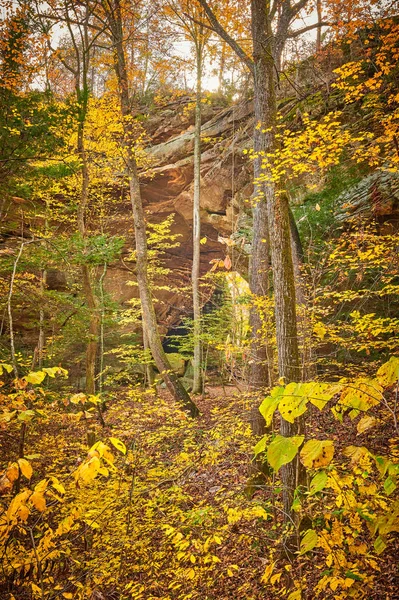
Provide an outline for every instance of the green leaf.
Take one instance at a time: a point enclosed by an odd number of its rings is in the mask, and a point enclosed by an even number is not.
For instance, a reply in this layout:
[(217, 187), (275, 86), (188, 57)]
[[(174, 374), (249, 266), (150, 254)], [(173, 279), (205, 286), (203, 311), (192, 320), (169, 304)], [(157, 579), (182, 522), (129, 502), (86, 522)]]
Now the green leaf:
[(35, 417), (35, 412), (32, 410), (28, 410), (24, 411), (21, 411), (18, 416), (18, 420), (23, 421), (29, 422), (30, 421)]
[(260, 412), (264, 418), (266, 423), (266, 426), (270, 426), (272, 421), (274, 412), (277, 408), (281, 398), (282, 393), (283, 393), (285, 388), (283, 386), (279, 386), (274, 388), (271, 392), (270, 396), (264, 399), (259, 408)]
[[(278, 399), (280, 399), (278, 406), (279, 411), (283, 418), (289, 422), (293, 423), (295, 419), (305, 413), (309, 402), (321, 410), (325, 407), (326, 403), (341, 389), (341, 386), (315, 382), (303, 383), (297, 383), (291, 382), (285, 388), (279, 387), (274, 389), (271, 395), (264, 403), (262, 414), (265, 412), (267, 417), (269, 417), (269, 413), (274, 411)], [(270, 398), (274, 397), (274, 401)]]
[(4, 363), (0, 363), (0, 375), (2, 375), (4, 369), (7, 373), (11, 373), (13, 370), (13, 369), (12, 365)]
[(304, 436), (285, 437), (278, 434), (275, 439), (270, 444), (267, 449), (267, 458), (269, 463), (276, 472), (283, 465), (291, 462), (298, 452), (299, 448), (303, 442)]
[(394, 480), (390, 475), (385, 481), (384, 484), (384, 489), (387, 495), (389, 495), (394, 492), (397, 486), (395, 481)]
[(312, 479), (310, 483), (309, 490), (309, 495), (313, 495), (319, 492), (324, 489), (327, 484), (328, 480), (328, 476), (326, 472), (327, 471), (319, 471)]
[(348, 570), (347, 572), (346, 570), (345, 577), (348, 578), (352, 579), (355, 581), (363, 581), (363, 578), (359, 575), (353, 572)]
[(301, 461), (304, 465), (306, 467), (310, 469), (315, 469), (329, 465), (334, 455), (334, 445), (332, 440), (308, 440), (305, 444), (300, 453)]
[(382, 386), (387, 387), (398, 381), (399, 377), (399, 357), (391, 357), (389, 361), (382, 365), (377, 372), (376, 376), (378, 381)]
[(301, 501), (298, 493), (295, 493), (294, 498), (292, 503), (291, 508), (294, 512), (298, 512), (301, 508)]
[(127, 449), (126, 448), (125, 444), (120, 440), (116, 438), (112, 437), (109, 438), (109, 439), (113, 446), (117, 449), (123, 454), (126, 454)]
[(27, 383), (30, 383), (36, 385), (42, 383), (46, 376), (46, 373), (43, 371), (38, 371), (36, 372), (32, 372), (27, 375), (23, 378)]
[(255, 446), (254, 448), (254, 452), (255, 456), (262, 452), (264, 452), (266, 448), (269, 437), (270, 436), (266, 434), (261, 438)]
[(380, 456), (374, 456), (377, 468), (382, 476), (385, 475), (388, 470), (390, 465), (393, 463), (384, 457)]
[(318, 540), (318, 536), (315, 530), (310, 529), (305, 532), (305, 534), (300, 545), (300, 549), (299, 554), (302, 555), (312, 550), (317, 544)]

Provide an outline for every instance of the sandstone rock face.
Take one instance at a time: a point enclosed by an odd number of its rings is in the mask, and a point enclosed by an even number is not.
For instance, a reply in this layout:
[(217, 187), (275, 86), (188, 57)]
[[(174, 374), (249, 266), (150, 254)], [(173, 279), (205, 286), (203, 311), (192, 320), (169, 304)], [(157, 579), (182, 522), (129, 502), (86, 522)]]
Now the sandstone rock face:
[[(160, 223), (173, 213), (174, 217), (171, 233), (179, 236), (179, 246), (164, 252), (164, 263), (169, 272), (164, 281), (157, 281), (164, 289), (154, 291), (158, 319), (163, 333), (192, 312), (190, 287), (192, 259), (193, 156), (194, 138), (193, 114), (185, 111), (191, 99), (185, 98), (172, 105), (168, 105), (149, 125), (151, 138), (155, 143), (146, 150), (152, 162), (151, 168), (140, 176), (143, 202), (148, 221), (152, 223)], [(249, 145), (249, 136), (252, 126), (252, 103), (248, 101), (221, 110), (206, 106), (203, 113), (201, 171), (201, 220), (202, 236), (208, 240), (201, 247), (201, 274), (208, 272), (212, 266), (212, 261), (225, 258), (226, 246), (220, 240), (231, 235), (235, 230), (239, 216), (245, 209), (245, 200), (252, 194), (251, 177), (251, 167), (245, 159), (242, 150)], [(126, 260), (110, 266), (105, 282), (106, 289), (116, 300), (124, 304), (130, 299), (138, 296), (138, 289), (126, 283), (135, 276), (128, 269), (134, 270), (134, 264)], [(113, 220), (112, 229), (124, 235), (132, 228), (129, 205), (127, 201)], [(207, 300), (206, 290), (203, 301)]]

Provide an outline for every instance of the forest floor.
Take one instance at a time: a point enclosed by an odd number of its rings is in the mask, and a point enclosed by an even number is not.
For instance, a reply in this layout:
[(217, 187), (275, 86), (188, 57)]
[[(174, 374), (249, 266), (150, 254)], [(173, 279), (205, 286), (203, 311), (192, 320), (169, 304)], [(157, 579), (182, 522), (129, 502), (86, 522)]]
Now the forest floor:
[[(173, 600), (269, 600), (288, 597), (295, 589), (291, 581), (302, 581), (303, 598), (307, 598), (325, 563), (318, 560), (322, 551), (316, 548), (313, 553), (296, 558), (292, 563), (281, 555), (281, 511), (279, 507), (281, 489), (275, 477), (264, 478), (258, 488), (249, 483), (254, 442), (248, 422), (250, 398), (233, 387), (212, 387), (203, 399), (197, 399), (201, 412), (199, 419), (191, 419), (174, 404), (165, 390), (159, 396), (137, 389), (120, 389), (110, 398), (105, 416), (106, 426), (92, 425), (97, 439), (109, 445), (116, 457), (116, 470), (105, 471), (90, 483), (76, 482), (73, 475), (88, 455), (86, 437), (88, 423), (95, 422), (76, 418), (76, 405), (56, 401), (46, 406), (47, 418), (27, 430), (26, 450), (34, 466), (33, 485), (43, 477), (56, 476), (65, 486), (65, 497), (48, 503), (49, 514), (43, 511), (37, 534), (50, 524), (53, 530), (73, 514), (73, 526), (55, 541), (57, 563), (48, 567), (49, 581), (54, 580), (47, 599), (78, 598), (94, 600)], [(384, 568), (363, 597), (369, 600), (399, 600), (399, 575), (398, 571), (399, 539), (384, 554)], [(328, 435), (337, 445), (362, 444), (362, 436), (349, 437), (349, 429), (316, 410), (310, 414), (309, 427), (315, 437)], [(0, 431), (1, 463), (14, 458), (18, 431)], [(390, 433), (385, 430), (374, 432), (376, 451), (387, 443)], [(127, 454), (117, 453), (109, 438), (117, 438), (126, 445)], [(13, 598), (20, 600), (30, 597), (14, 584)], [(319, 598), (342, 598), (330, 590), (325, 590)], [(0, 586), (0, 595), (9, 588)]]

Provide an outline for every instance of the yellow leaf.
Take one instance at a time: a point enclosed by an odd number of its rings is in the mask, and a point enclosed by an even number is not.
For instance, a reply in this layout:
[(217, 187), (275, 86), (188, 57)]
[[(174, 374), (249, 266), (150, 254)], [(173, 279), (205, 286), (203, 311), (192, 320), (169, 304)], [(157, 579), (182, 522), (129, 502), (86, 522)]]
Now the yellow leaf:
[(65, 493), (65, 489), (63, 485), (54, 477), (52, 479), (52, 485), (57, 492), (62, 495), (66, 494)]
[(317, 544), (318, 540), (318, 536), (315, 530), (310, 529), (308, 530), (307, 530), (302, 540), (301, 541), (299, 554), (302, 555), (312, 550)]
[(205, 245), (207, 242), (207, 237), (204, 237), (200, 239), (200, 243), (201, 245)]
[(280, 573), (277, 573), (271, 577), (270, 582), (273, 585), (279, 581), (282, 575), (281, 571)]
[(300, 453), (301, 462), (303, 463), (305, 467), (315, 469), (329, 465), (334, 455), (334, 445), (332, 440), (309, 440), (304, 445)]
[(93, 456), (89, 461), (85, 463), (80, 467), (79, 467), (75, 473), (75, 479), (77, 482), (80, 478), (86, 483), (92, 481), (97, 475), (101, 466), (100, 460), (97, 456)]
[(32, 476), (33, 471), (32, 467), (29, 462), (25, 459), (21, 457), (18, 461), (19, 466), (22, 473), (29, 480)]
[(124, 443), (120, 440), (116, 438), (112, 437), (109, 438), (110, 441), (116, 449), (118, 449), (122, 454), (126, 454), (126, 447)]
[(318, 322), (314, 324), (313, 331), (317, 337), (321, 340), (323, 340), (327, 332), (327, 329), (323, 323), (319, 322)]
[(357, 430), (359, 435), (360, 434), (364, 432), (370, 428), (376, 425), (377, 421), (377, 419), (372, 416), (366, 415), (360, 419), (357, 425)]
[(269, 580), (275, 567), (276, 561), (274, 561), (267, 566), (261, 578), (261, 582), (266, 584)]
[(39, 493), (43, 492), (47, 489), (48, 481), (49, 480), (43, 479), (35, 486), (34, 491)]
[(351, 464), (354, 465), (358, 463), (371, 453), (369, 451), (366, 447), (360, 447), (352, 445), (347, 447), (343, 451), (343, 455), (351, 459)]
[[(371, 380), (363, 378), (359, 378), (352, 384), (344, 389), (339, 400), (339, 404), (343, 405), (346, 409), (350, 408), (357, 409), (363, 412), (367, 411), (372, 407), (379, 404), (382, 399), (382, 388), (377, 380)], [(354, 415), (358, 414), (356, 409)]]
[(267, 458), (269, 463), (274, 470), (278, 471), (280, 467), (292, 461), (298, 453), (299, 448), (303, 442), (304, 436), (285, 437), (278, 434), (273, 441), (269, 445), (267, 449)]
[(320, 211), (321, 209), (319, 204), (317, 203), (315, 206), (316, 211)]
[(20, 508), (25, 502), (29, 496), (31, 492), (28, 490), (24, 490), (24, 491), (16, 495), (11, 502), (8, 508), (6, 517), (8, 522), (13, 521)]
[(45, 498), (43, 494), (38, 492), (34, 492), (30, 497), (29, 500), (35, 507), (38, 511), (43, 512), (46, 508), (46, 502)]
[(27, 383), (36, 384), (36, 385), (42, 383), (46, 375), (46, 373), (42, 371), (37, 371), (39, 372), (32, 372), (27, 375), (23, 378)]
[(377, 372), (377, 378), (379, 383), (383, 386), (390, 386), (398, 380), (399, 376), (399, 357), (391, 357), (389, 361), (382, 365)]
[(212, 556), (212, 560), (214, 563), (218, 563), (221, 562), (219, 558), (217, 556), (213, 555)]
[(84, 404), (86, 400), (86, 395), (83, 393), (79, 393), (72, 395), (70, 398), (70, 402), (73, 404), (77, 404), (81, 403)]
[(3, 363), (0, 363), (0, 375), (2, 375), (4, 369), (7, 373), (11, 373), (13, 370), (13, 369), (12, 365), (7, 364)]
[(38, 594), (42, 595), (42, 592), (39, 586), (38, 586), (32, 582), (31, 585), (32, 591), (34, 594)]
[(71, 600), (73, 598), (73, 594), (69, 592), (65, 592), (61, 595), (68, 600)]

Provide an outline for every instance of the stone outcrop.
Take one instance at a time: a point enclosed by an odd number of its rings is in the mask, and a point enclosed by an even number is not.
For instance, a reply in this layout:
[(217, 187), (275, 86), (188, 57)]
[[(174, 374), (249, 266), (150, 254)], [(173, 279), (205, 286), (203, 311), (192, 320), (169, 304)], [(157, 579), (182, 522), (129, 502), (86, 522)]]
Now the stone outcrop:
[(335, 218), (338, 224), (345, 224), (350, 226), (360, 220), (366, 220), (375, 219), (382, 223), (387, 223), (390, 227), (396, 230), (399, 222), (399, 174), (386, 171), (377, 171), (365, 177), (357, 184), (349, 188), (339, 196), (337, 203), (338, 207)]
[[(150, 169), (140, 174), (143, 203), (149, 223), (160, 223), (173, 214), (172, 235), (178, 235), (179, 246), (164, 251), (163, 262), (169, 272), (164, 282), (159, 282), (163, 289), (153, 292), (157, 299), (156, 308), (161, 329), (165, 332), (191, 312), (190, 282), (192, 259), (192, 216), (194, 128), (192, 120), (191, 98), (183, 98), (175, 103), (168, 105), (158, 113), (154, 123), (151, 118), (148, 125), (149, 133), (154, 144), (146, 149), (152, 164)], [(252, 194), (251, 167), (245, 159), (242, 150), (249, 145), (252, 122), (252, 103), (247, 101), (224, 109), (205, 106), (202, 130), (201, 187), (201, 219), (202, 237), (206, 238), (206, 243), (201, 246), (201, 275), (209, 271), (214, 261), (225, 258), (226, 248), (223, 239), (230, 236), (235, 230), (239, 216), (245, 211), (245, 201)], [(137, 295), (137, 289), (127, 283), (132, 277), (129, 269), (134, 271), (134, 264), (125, 260), (110, 266), (105, 283), (107, 289), (115, 299), (123, 304)], [(119, 208), (112, 225), (113, 232), (126, 233), (131, 227), (130, 206), (126, 203)], [(204, 301), (208, 298), (205, 290)]]

